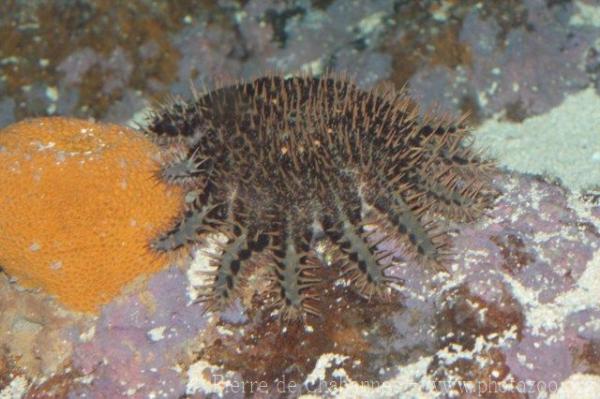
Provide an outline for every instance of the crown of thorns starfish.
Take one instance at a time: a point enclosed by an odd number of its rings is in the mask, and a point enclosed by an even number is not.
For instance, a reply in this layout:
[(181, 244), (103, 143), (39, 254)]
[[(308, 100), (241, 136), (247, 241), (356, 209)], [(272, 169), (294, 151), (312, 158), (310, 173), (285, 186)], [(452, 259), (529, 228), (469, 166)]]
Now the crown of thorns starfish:
[[(176, 102), (155, 112), (146, 131), (171, 156), (161, 172), (162, 179), (188, 189), (185, 212), (176, 224), (151, 244), (156, 251), (173, 251), (200, 241), (209, 232), (220, 232), (228, 238), (213, 261), (214, 271), (200, 298), (212, 309), (223, 309), (237, 296), (257, 254), (268, 253), (272, 292), (284, 320), (318, 314), (316, 286), (321, 283), (315, 270), (320, 267), (312, 249), (315, 235), (323, 232), (336, 247), (341, 271), (364, 297), (384, 296), (391, 279), (385, 270), (394, 263), (392, 253), (380, 250), (378, 244), (389, 238), (395, 238), (403, 246), (405, 255), (425, 264), (443, 265), (450, 254), (447, 235), (438, 221), (440, 217), (460, 221), (473, 220), (490, 204), (493, 194), (490, 184), (492, 162), (481, 160), (464, 140), (470, 136), (462, 121), (427, 115), (422, 117), (404, 92), (378, 90), (364, 91), (348, 80), (335, 76), (286, 78), (274, 75), (211, 90), (189, 102)], [(374, 221), (376, 228), (364, 228)]]

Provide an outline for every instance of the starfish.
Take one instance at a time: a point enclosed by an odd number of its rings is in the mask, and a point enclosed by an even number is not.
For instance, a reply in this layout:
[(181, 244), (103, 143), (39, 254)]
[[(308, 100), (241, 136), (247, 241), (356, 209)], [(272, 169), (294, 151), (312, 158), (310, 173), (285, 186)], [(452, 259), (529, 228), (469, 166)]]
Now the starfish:
[(464, 126), (464, 118), (454, 119), (429, 115), (422, 116), (405, 92), (388, 89), (362, 90), (350, 81), (338, 76), (284, 78), (274, 75), (222, 87), (197, 96), (189, 102), (177, 101), (154, 112), (145, 131), (169, 155), (159, 175), (170, 184), (181, 185), (187, 190), (185, 211), (172, 227), (154, 240), (151, 245), (156, 251), (169, 252), (198, 243), (207, 234), (217, 232), (228, 238), (213, 261), (214, 271), (201, 297), (213, 309), (224, 309), (237, 297), (244, 280), (253, 269), (252, 262), (259, 254), (269, 256), (265, 266), (272, 282), (274, 302), (284, 320), (302, 318), (309, 314), (317, 314), (318, 286), (322, 283), (315, 270), (321, 267), (314, 250), (315, 237), (321, 234), (336, 248), (340, 273), (366, 298), (386, 296), (393, 278), (385, 271), (398, 260), (396, 254), (378, 249), (382, 241), (393, 238), (403, 246), (405, 256), (425, 264), (443, 266), (451, 254), (448, 237), (439, 220), (473, 221), (490, 205), (493, 197), (490, 174), (494, 163), (482, 159), (467, 142), (470, 134)]

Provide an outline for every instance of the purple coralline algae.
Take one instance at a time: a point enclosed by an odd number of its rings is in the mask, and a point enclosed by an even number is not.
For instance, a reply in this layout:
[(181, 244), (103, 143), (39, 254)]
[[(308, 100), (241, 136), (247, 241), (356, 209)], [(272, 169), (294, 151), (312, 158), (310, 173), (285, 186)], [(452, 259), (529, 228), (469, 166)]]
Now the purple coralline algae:
[(73, 367), (79, 370), (85, 375), (93, 376), (93, 382), (89, 387), (83, 386), (72, 393), (77, 397), (88, 391), (88, 397), (94, 397), (94, 392), (111, 397), (129, 396), (138, 397), (172, 397), (182, 394), (185, 384), (177, 368), (189, 342), (206, 327), (207, 321), (200, 305), (189, 305), (186, 290), (187, 279), (183, 270), (173, 267), (151, 278), (143, 294), (135, 293), (125, 296), (106, 306), (93, 327), (93, 336), (79, 335), (73, 336), (75, 347), (72, 360)]

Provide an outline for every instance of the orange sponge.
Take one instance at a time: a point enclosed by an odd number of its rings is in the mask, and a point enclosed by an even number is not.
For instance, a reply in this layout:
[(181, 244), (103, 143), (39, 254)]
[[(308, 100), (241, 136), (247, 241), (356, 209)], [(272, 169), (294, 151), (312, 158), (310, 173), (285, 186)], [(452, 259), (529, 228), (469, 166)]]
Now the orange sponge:
[(167, 261), (164, 256), (150, 251), (148, 242), (168, 226), (181, 211), (183, 193), (178, 188), (168, 186), (155, 177), (158, 166), (158, 147), (136, 132), (121, 126), (63, 118), (38, 118), (17, 123), (0, 130), (0, 267), (26, 287), (41, 287), (75, 310), (93, 311), (119, 293), (124, 285), (141, 275), (158, 271)]

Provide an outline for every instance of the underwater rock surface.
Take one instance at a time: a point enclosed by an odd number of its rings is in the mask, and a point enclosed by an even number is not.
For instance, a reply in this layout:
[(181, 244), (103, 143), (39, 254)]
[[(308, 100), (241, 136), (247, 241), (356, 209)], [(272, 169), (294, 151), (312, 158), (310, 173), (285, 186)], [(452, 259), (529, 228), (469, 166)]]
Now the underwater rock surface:
[[(153, 276), (147, 283), (105, 306), (98, 318), (68, 312), (42, 293), (22, 290), (0, 272), (0, 398), (90, 397), (172, 398), (316, 396), (406, 398), (485, 397), (528, 398), (593, 398), (600, 386), (600, 196), (593, 190), (586, 194), (572, 193), (543, 178), (506, 172), (496, 178), (502, 193), (487, 217), (472, 225), (455, 225), (453, 243), (457, 255), (447, 276), (408, 263), (392, 271), (405, 280), (400, 303), (366, 303), (340, 282), (323, 294), (331, 310), (323, 320), (313, 319), (304, 327), (288, 327), (285, 332), (264, 313), (247, 310), (247, 301), (221, 315), (203, 314), (202, 304), (193, 304), (198, 270), (207, 266), (202, 252)], [(424, 108), (436, 104), (448, 113), (471, 112), (471, 125), (493, 116), (517, 123), (556, 107), (568, 95), (585, 87), (598, 91), (600, 20), (596, 1), (514, 0), (499, 2), (461, 1), (260, 1), (177, 2), (139, 1), (122, 8), (106, 0), (81, 0), (76, 7), (65, 1), (35, 3), (16, 1), (0, 6), (0, 45), (0, 128), (24, 117), (61, 114), (119, 122), (142, 122), (148, 105), (171, 94), (191, 96), (190, 85), (212, 87), (218, 80), (256, 77), (268, 70), (350, 71), (361, 85), (390, 84), (406, 86)], [(525, 132), (543, 140), (553, 129)]]
[(429, 0), (416, 2), (387, 0), (365, 1), (253, 0), (248, 1), (182, 2), (142, 1), (126, 6), (116, 6), (107, 0), (82, 0), (76, 8), (63, 1), (34, 4), (16, 1), (7, 3), (0, 16), (0, 33), (9, 39), (0, 44), (0, 127), (29, 116), (62, 115), (96, 118), (113, 122), (140, 121), (141, 112), (152, 101), (162, 101), (169, 95), (191, 96), (190, 82), (198, 88), (212, 88), (217, 81), (254, 78), (272, 70), (284, 73), (307, 71), (318, 74), (328, 70), (349, 73), (363, 88), (387, 80), (398, 88), (406, 86), (424, 107), (436, 106), (452, 114), (470, 111), (474, 121), (504, 112), (508, 119), (520, 121), (529, 116), (543, 113), (556, 106), (568, 95), (590, 85), (598, 88), (600, 22), (594, 1), (513, 0), (500, 2)]
[(337, 394), (341, 397), (463, 397), (468, 393), (492, 397), (500, 391), (511, 397), (545, 398), (557, 391), (564, 380), (597, 373), (600, 360), (597, 349), (600, 332), (600, 200), (595, 196), (579, 197), (539, 178), (507, 174), (497, 176), (496, 183), (502, 194), (488, 214), (478, 224), (453, 226), (456, 257), (450, 274), (436, 274), (411, 263), (394, 268), (391, 272), (405, 280), (400, 303), (366, 302), (340, 281), (324, 295), (331, 311), (322, 319), (312, 318), (305, 326), (290, 324), (283, 329), (265, 313), (239, 304), (222, 315), (203, 312), (202, 305), (192, 303), (198, 270), (206, 268), (206, 256), (197, 251), (191, 265), (173, 266), (153, 276), (140, 290), (133, 290), (104, 307), (99, 318), (80, 316), (60, 309), (40, 293), (32, 294), (18, 290), (3, 276), (0, 287), (1, 307), (0, 329), (11, 332), (0, 337), (2, 352), (0, 391), (3, 395), (19, 386), (32, 398), (41, 392), (60, 392), (71, 397), (205, 397), (210, 394), (226, 397), (266, 397)]

